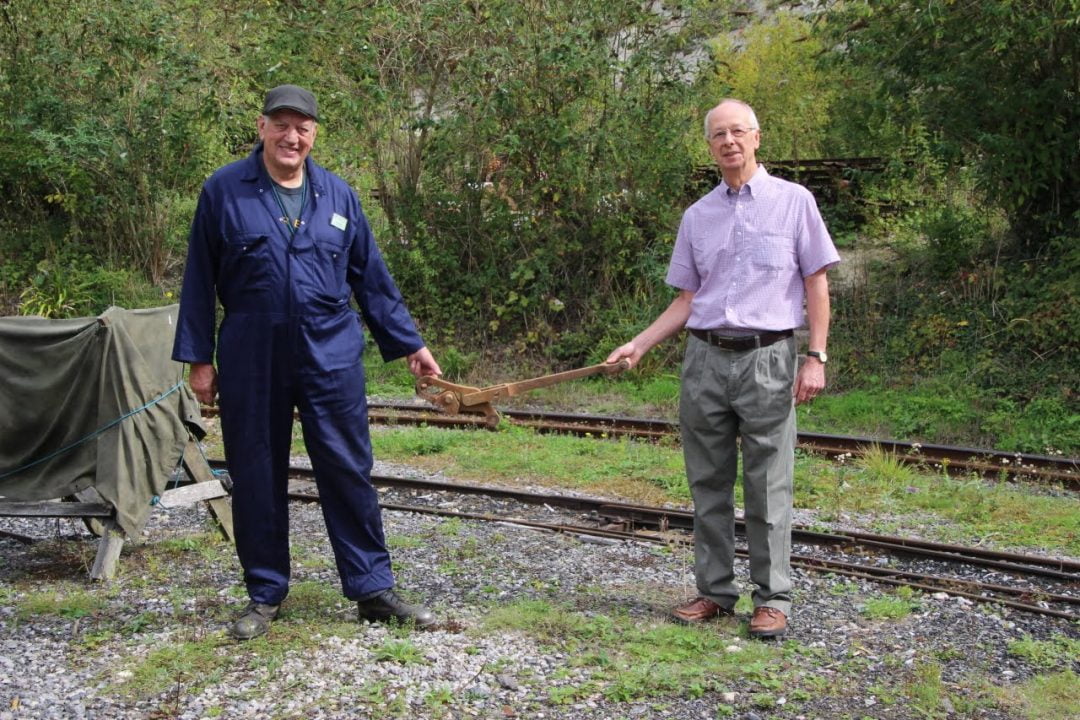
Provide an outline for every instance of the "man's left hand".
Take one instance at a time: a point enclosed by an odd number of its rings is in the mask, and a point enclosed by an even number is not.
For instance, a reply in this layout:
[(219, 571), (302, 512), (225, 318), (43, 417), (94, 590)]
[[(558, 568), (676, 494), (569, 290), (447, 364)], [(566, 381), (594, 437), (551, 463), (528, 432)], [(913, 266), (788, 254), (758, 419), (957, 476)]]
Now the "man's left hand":
[(443, 374), (440, 367), (426, 346), (407, 356), (406, 359), (410, 372), (417, 378), (424, 376), (435, 376)]
[(825, 388), (825, 373), (824, 364), (812, 357), (808, 357), (798, 372), (793, 388), (793, 394), (796, 404), (807, 402), (815, 398)]

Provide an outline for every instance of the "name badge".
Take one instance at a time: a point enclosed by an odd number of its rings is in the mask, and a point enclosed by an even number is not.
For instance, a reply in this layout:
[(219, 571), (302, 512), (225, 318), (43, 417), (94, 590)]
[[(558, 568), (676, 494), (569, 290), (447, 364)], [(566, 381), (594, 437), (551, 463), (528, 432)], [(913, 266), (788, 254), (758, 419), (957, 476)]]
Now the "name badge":
[(343, 231), (346, 229), (348, 222), (346, 218), (334, 212), (330, 221), (331, 225), (336, 228)]

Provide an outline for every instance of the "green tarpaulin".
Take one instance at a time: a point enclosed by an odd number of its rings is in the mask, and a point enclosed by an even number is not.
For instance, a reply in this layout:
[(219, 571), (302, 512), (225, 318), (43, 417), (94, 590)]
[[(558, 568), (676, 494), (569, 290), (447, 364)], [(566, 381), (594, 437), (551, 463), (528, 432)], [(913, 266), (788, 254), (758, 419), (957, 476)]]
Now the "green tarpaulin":
[(62, 499), (91, 486), (116, 509), (118, 523), (130, 536), (140, 532), (148, 516), (154, 496), (162, 493), (179, 463), (190, 434), (200, 439), (204, 433), (197, 401), (183, 379), (183, 365), (170, 359), (178, 309), (177, 305), (154, 309), (130, 310), (112, 307), (96, 318), (53, 320), (34, 317), (0, 317), (0, 498), (11, 501)]

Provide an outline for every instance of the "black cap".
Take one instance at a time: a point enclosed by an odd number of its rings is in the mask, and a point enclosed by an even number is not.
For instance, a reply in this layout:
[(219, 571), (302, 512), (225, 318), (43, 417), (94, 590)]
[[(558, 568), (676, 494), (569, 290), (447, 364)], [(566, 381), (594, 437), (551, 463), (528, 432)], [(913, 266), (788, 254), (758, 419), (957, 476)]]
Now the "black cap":
[(312, 93), (300, 87), (293, 85), (280, 85), (267, 92), (263, 109), (263, 115), (269, 115), (279, 110), (289, 109), (318, 120), (316, 100)]

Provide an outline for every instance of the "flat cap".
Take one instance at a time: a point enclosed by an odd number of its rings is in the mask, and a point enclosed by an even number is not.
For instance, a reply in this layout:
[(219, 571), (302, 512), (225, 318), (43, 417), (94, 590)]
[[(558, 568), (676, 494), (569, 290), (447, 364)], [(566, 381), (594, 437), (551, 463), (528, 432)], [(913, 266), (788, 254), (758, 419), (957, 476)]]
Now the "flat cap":
[(298, 86), (285, 84), (275, 87), (268, 91), (265, 100), (263, 110), (263, 115), (269, 115), (279, 110), (286, 109), (296, 111), (313, 119), (318, 120), (317, 102), (313, 94), (307, 90)]

